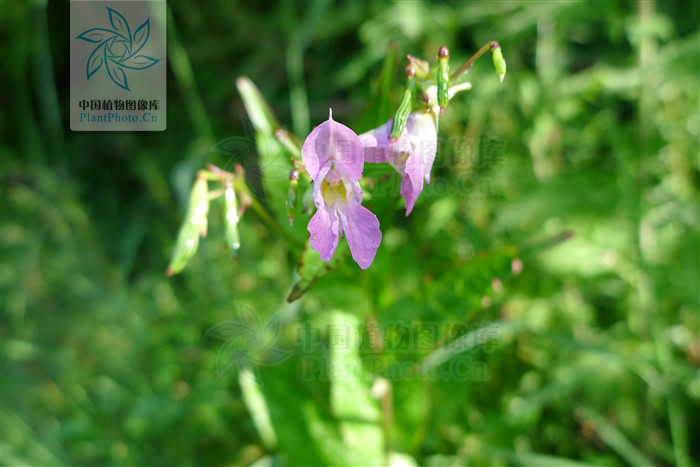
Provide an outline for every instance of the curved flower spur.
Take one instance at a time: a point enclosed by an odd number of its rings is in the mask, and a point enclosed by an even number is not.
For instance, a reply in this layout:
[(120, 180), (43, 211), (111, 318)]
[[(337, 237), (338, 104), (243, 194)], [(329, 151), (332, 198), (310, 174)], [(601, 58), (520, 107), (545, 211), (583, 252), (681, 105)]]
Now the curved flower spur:
[(336, 249), (340, 235), (345, 235), (353, 258), (362, 269), (368, 268), (373, 261), (382, 238), (377, 217), (361, 204), (363, 193), (359, 183), (364, 165), (364, 149), (359, 137), (348, 127), (333, 120), (331, 110), (328, 120), (315, 128), (306, 139), (301, 150), (303, 162), (313, 182), (313, 197), (317, 210), (308, 225), (310, 246), (319, 253), (323, 261), (330, 261)]

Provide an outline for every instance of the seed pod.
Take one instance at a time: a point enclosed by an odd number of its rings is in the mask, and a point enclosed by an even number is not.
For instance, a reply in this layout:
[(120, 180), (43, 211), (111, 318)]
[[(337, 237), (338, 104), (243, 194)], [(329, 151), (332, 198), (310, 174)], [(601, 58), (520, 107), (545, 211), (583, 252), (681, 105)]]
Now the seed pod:
[(186, 265), (196, 252), (199, 242), (200, 236), (206, 236), (207, 222), (207, 215), (209, 206), (207, 180), (202, 177), (198, 177), (194, 184), (191, 192), (187, 216), (179, 232), (176, 244), (167, 273), (169, 276), (180, 272)]
[(493, 62), (501, 83), (503, 82), (506, 72), (506, 63), (501, 50), (500, 46), (496, 45), (498, 46), (491, 48)]
[(445, 46), (441, 46), (438, 52), (437, 81), (437, 99), (442, 113), (447, 105), (449, 100), (449, 49)]
[(413, 108), (413, 100), (416, 86), (415, 82), (416, 68), (412, 65), (408, 65), (405, 70), (405, 74), (407, 78), (407, 86), (404, 95), (393, 120), (392, 127), (390, 135), (390, 139), (395, 140), (399, 138), (405, 127), (408, 118)]
[(227, 182), (224, 193), (225, 203), (225, 226), (226, 242), (233, 256), (235, 256), (240, 246), (240, 237), (237, 225), (239, 221), (238, 204), (235, 190), (234, 189), (232, 183)]
[(293, 224), (297, 209), (298, 200), (299, 192), (299, 171), (295, 168), (290, 171), (289, 179), (290, 181), (288, 191), (288, 197), (286, 203), (287, 211), (287, 215), (291, 226)]

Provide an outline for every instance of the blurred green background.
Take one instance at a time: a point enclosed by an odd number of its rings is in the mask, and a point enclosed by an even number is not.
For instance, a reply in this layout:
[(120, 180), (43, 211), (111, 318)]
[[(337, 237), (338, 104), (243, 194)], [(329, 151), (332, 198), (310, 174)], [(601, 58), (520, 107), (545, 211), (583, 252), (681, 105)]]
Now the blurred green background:
[[(68, 128), (69, 2), (2, 2), (1, 40), (2, 326), (2, 465), (511, 465), (696, 466), (700, 464), (699, 221), (699, 2), (263, 2), (169, 2), (168, 129), (163, 133), (72, 133)], [(367, 204), (380, 217), (384, 238), (372, 268), (363, 272), (350, 260), (322, 279), (300, 300), (288, 305), (286, 298), (295, 282), (299, 252), (251, 211), (241, 221), (242, 248), (236, 261), (223, 249), (223, 223), (213, 217), (209, 234), (182, 275), (164, 276), (195, 172), (210, 161), (224, 167), (256, 154), (235, 79), (246, 75), (258, 86), (283, 125), (302, 139), (333, 110), (335, 119), (364, 132), (392, 115), (376, 102), (401, 96), (401, 73), (380, 76), (386, 54), (398, 49), (397, 69), (402, 70), (406, 53), (432, 60), (440, 44), (450, 47), (453, 68), (492, 38), (500, 41), (509, 71), (501, 86), (487, 55), (469, 73), (474, 89), (454, 98), (440, 123), (440, 148), (430, 184), (407, 219), (396, 190), (382, 190), (382, 182), (395, 187), (399, 177), (386, 167), (372, 167)], [(260, 386), (231, 366), (219, 376), (216, 365), (225, 342), (204, 334), (215, 325), (239, 319), (241, 309), (250, 310), (263, 323), (277, 316), (281, 328), (274, 345), (289, 356), (280, 364), (259, 366)], [(435, 349), (400, 346), (390, 324), (439, 324)], [(486, 370), (485, 377), (435, 378), (386, 370), (434, 364), (444, 374), (465, 356)], [(337, 350), (324, 330), (310, 347), (303, 329), (324, 329), (330, 323), (357, 330), (362, 342)], [(337, 375), (305, 374), (309, 359), (365, 370)], [(218, 140), (238, 135), (241, 153), (233, 156), (211, 150)], [(293, 229), (281, 223), (294, 241), (304, 240), (307, 215), (299, 217)], [(505, 144), (500, 156), (491, 158), (484, 148), (487, 137)], [(276, 218), (284, 219), (284, 208), (270, 195), (267, 207)], [(463, 340), (479, 330), (488, 330), (488, 342)], [(446, 345), (456, 339), (472, 343), (456, 350)], [(395, 82), (392, 95), (378, 83)]]

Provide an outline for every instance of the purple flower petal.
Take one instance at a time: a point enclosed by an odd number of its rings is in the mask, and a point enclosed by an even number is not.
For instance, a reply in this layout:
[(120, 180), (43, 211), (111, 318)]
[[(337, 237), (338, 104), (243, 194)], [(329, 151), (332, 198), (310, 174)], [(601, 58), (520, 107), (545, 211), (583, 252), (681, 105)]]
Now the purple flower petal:
[(389, 138), (393, 119), (390, 119), (387, 123), (375, 129), (359, 135), (360, 141), (362, 142), (364, 149), (364, 161), (371, 163), (379, 163), (386, 162), (391, 155), (392, 152), (389, 148), (391, 142)]
[(437, 148), (437, 116), (431, 113), (425, 112), (415, 112), (409, 116), (407, 123), (407, 133), (411, 139), (412, 149), (411, 154), (419, 154), (425, 180), (429, 183), (431, 170), (435, 159)]
[(423, 162), (418, 154), (413, 154), (408, 157), (405, 166), (405, 175), (403, 176), (400, 193), (404, 197), (406, 208), (406, 216), (408, 216), (412, 210), (416, 200), (423, 189), (424, 183), (425, 169)]
[(416, 111), (410, 114), (407, 121), (406, 128), (398, 140), (392, 142), (389, 138), (392, 120), (377, 128), (358, 136), (365, 146), (365, 162), (388, 162), (402, 176), (401, 193), (405, 200), (407, 215), (411, 212), (418, 196), (422, 191), (425, 182), (429, 184), (431, 170), (435, 159), (437, 148), (437, 115), (433, 112)]
[(402, 179), (400, 193), (405, 201), (406, 212), (406, 216), (410, 215), (413, 209), (415, 203), (418, 197), (422, 190), (422, 183), (419, 190), (414, 189), (410, 177), (406, 176)]
[(374, 214), (357, 202), (351, 201), (341, 209), (337, 210), (345, 236), (347, 239), (351, 252), (353, 258), (362, 269), (367, 269), (373, 261), (382, 238), (379, 221)]
[(324, 205), (320, 205), (315, 214), (310, 221), (307, 228), (310, 234), (309, 245), (320, 254), (321, 259), (327, 262), (331, 260), (338, 244), (339, 232), (339, 219), (334, 210)]
[(334, 168), (345, 174), (353, 180), (361, 179), (364, 162), (362, 143), (358, 137), (350, 128), (333, 120), (331, 111), (329, 119), (318, 126), (309, 134), (302, 147), (302, 158), (308, 172), (313, 180), (317, 180), (321, 168), (329, 161), (333, 162)]

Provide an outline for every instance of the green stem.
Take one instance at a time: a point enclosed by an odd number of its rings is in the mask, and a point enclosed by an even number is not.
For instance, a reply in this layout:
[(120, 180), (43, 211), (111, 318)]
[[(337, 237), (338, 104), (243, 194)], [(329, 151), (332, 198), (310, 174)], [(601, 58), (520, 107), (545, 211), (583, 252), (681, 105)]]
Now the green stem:
[(496, 41), (490, 41), (485, 44), (475, 53), (463, 64), (450, 75), (450, 81), (454, 80), (461, 75), (469, 71), (469, 70), (477, 59), (485, 53), (493, 48), (500, 47), (499, 43)]
[(241, 192), (245, 193), (250, 201), (250, 206), (253, 210), (268, 226), (270, 228), (287, 242), (289, 246), (297, 248), (303, 248), (303, 244), (297, 240), (284, 230), (280, 226), (276, 221), (266, 210), (253, 194), (250, 191), (244, 180), (242, 174), (236, 174), (235, 183), (234, 181), (235, 188)]
[(193, 69), (189, 60), (186, 52), (179, 38), (172, 13), (171, 7), (168, 7), (168, 29), (169, 40), (168, 53), (172, 70), (176, 80), (179, 84), (188, 113), (199, 137), (213, 142), (214, 138), (212, 127), (208, 119), (203, 103), (196, 86)]

